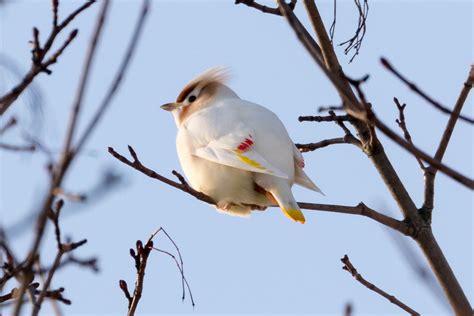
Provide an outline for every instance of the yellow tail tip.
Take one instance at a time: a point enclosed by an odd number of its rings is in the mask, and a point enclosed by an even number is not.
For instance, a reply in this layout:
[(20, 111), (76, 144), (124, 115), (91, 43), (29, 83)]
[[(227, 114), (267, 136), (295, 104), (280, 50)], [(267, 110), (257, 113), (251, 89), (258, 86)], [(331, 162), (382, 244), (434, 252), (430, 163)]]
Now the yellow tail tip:
[(305, 218), (302, 212), (298, 209), (294, 209), (282, 208), (283, 212), (286, 216), (292, 220), (300, 223), (303, 224), (305, 223)]

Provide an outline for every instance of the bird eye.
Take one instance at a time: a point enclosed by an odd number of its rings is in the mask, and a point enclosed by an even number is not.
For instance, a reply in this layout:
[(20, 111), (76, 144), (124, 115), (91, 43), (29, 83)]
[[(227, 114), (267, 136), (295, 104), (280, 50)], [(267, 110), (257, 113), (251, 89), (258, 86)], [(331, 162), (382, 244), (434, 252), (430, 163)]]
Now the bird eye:
[(192, 95), (188, 97), (188, 102), (192, 103), (193, 102), (196, 100), (196, 96)]

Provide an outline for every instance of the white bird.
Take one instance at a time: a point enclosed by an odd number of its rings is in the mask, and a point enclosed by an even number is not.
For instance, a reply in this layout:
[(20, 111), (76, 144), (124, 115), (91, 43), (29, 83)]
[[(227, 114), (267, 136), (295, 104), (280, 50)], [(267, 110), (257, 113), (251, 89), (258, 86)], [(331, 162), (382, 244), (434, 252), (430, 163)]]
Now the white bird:
[(202, 192), (214, 199), (218, 210), (232, 215), (247, 216), (254, 209), (262, 210), (271, 205), (277, 204), (286, 216), (295, 221), (304, 223), (305, 219), (290, 189), (294, 183), (315, 191), (322, 193), (319, 189), (303, 171), (304, 163), (303, 157), (290, 138), (286, 129), (276, 114), (264, 107), (242, 99), (232, 90), (224, 84), (227, 78), (225, 70), (221, 68), (212, 68), (188, 83), (179, 94), (175, 102), (162, 105), (162, 109), (172, 112), (178, 129), (176, 145), (181, 166), (193, 189)]

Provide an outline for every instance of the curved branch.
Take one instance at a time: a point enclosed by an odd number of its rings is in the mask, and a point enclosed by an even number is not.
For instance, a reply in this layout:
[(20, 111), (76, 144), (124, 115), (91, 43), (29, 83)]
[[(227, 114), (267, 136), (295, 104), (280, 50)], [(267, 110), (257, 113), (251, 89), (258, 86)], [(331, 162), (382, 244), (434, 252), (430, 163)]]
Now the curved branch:
[(420, 314), (402, 302), (394, 296), (389, 294), (363, 278), (361, 274), (359, 274), (357, 270), (353, 265), (346, 254), (340, 261), (344, 264), (343, 269), (350, 273), (357, 281), (369, 289), (385, 298), (395, 305), (399, 307), (411, 315), (415, 316), (419, 316)]
[[(414, 231), (410, 226), (403, 222), (378, 212), (368, 207), (362, 202), (355, 206), (351, 206), (324, 204), (300, 202), (297, 202), (301, 209), (340, 213), (365, 216), (406, 235), (413, 235)], [(205, 194), (191, 188), (182, 175), (180, 175), (177, 171), (173, 171), (173, 174), (177, 177), (180, 182), (177, 182), (165, 177), (150, 169), (142, 164), (133, 148), (129, 144), (128, 148), (133, 161), (130, 160), (117, 152), (111, 147), (108, 148), (108, 152), (114, 157), (123, 163), (150, 177), (165, 183), (189, 194), (200, 200), (209, 204), (216, 205), (216, 202), (210, 197)], [(276, 207), (276, 205), (272, 205), (272, 207)]]

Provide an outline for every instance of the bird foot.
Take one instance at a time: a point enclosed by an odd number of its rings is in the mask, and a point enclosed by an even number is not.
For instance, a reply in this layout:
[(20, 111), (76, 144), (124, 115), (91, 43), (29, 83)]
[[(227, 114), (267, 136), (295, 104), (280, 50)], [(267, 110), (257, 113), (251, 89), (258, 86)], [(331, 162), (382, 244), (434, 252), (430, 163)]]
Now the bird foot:
[(230, 210), (234, 204), (228, 201), (219, 201), (216, 205), (218, 209), (226, 211)]

